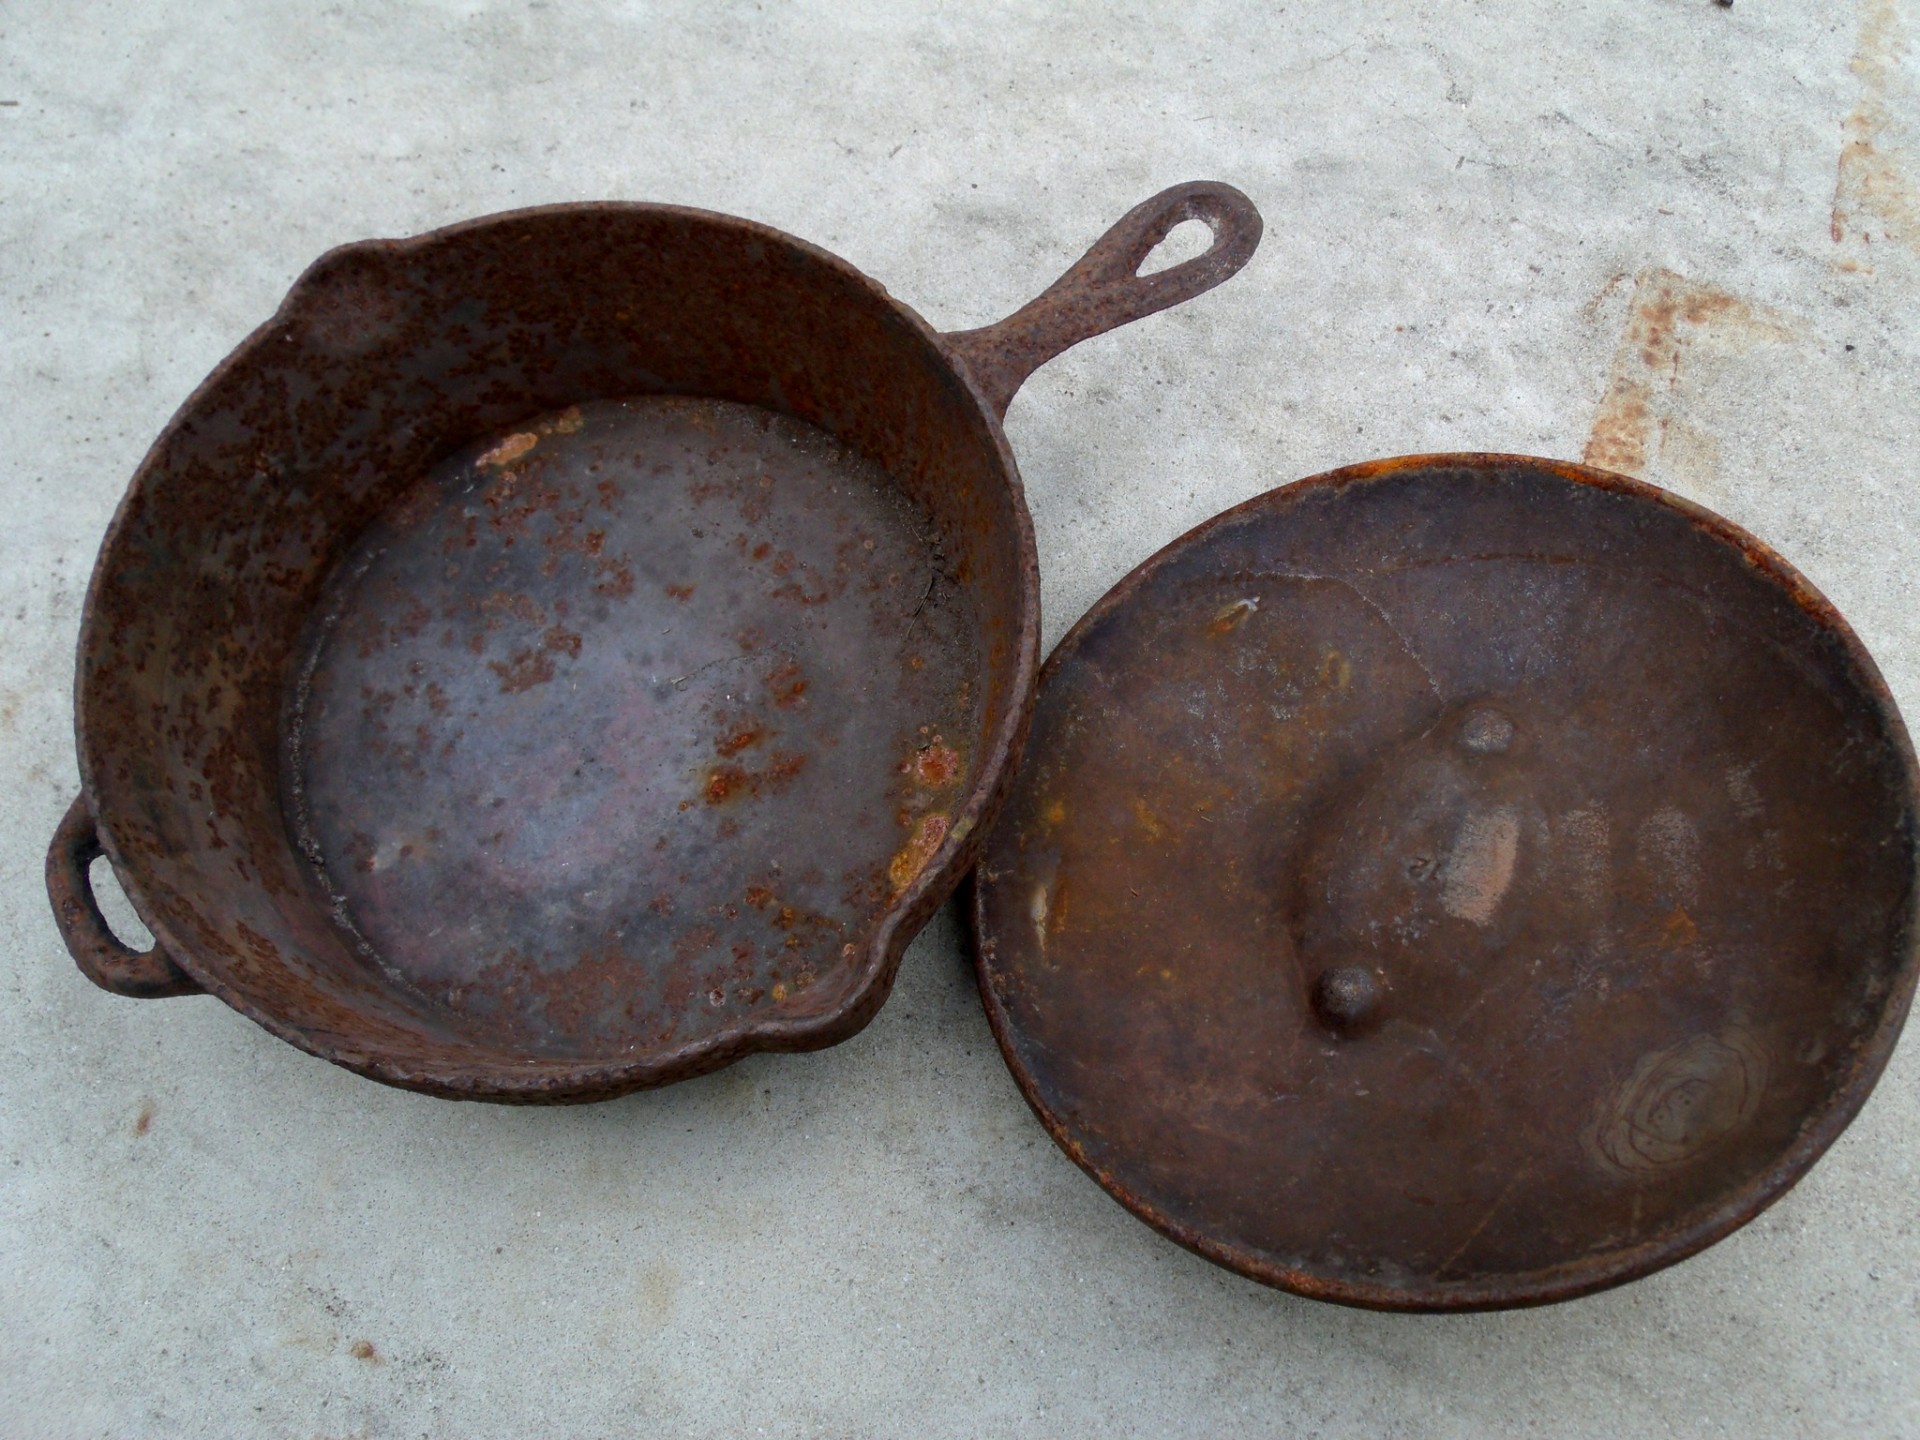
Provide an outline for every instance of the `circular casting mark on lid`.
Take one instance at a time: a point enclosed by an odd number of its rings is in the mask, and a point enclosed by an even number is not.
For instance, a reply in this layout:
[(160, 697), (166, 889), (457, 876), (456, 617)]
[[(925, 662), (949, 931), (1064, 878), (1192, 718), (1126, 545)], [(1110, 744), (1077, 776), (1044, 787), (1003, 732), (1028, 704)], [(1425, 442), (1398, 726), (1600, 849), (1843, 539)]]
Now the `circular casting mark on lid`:
[(1685, 1164), (1753, 1119), (1764, 1095), (1768, 1068), (1767, 1052), (1754, 1037), (1737, 1027), (1730, 1027), (1714, 1035), (1702, 1035), (1644, 1057), (1619, 1091), (1604, 1098), (1585, 1138), (1599, 1158), (1629, 1175)]

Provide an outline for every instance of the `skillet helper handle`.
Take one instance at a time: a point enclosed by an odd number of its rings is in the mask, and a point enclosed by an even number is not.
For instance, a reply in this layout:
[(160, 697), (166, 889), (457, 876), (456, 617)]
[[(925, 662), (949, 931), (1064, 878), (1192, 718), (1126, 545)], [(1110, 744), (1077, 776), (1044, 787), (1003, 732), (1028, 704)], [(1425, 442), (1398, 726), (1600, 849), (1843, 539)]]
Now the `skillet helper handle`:
[(75, 799), (53, 837), (46, 860), (46, 880), (57, 923), (69, 951), (84, 976), (113, 994), (134, 998), (158, 998), (203, 993), (202, 987), (184, 973), (159, 943), (144, 954), (127, 946), (113, 934), (93, 894), (90, 878), (91, 863), (104, 853), (99, 841), (96, 823), (83, 794)]
[[(1220, 182), (1189, 182), (1166, 190), (1130, 210), (1045, 293), (997, 324), (942, 336), (996, 416), (1002, 417), (1021, 384), (1036, 368), (1077, 343), (1195, 297), (1222, 283), (1245, 265), (1259, 243), (1264, 224), (1252, 203), (1241, 191)], [(1200, 220), (1213, 232), (1213, 243), (1205, 253), (1149, 275), (1138, 274), (1140, 265), (1176, 226), (1185, 220)]]

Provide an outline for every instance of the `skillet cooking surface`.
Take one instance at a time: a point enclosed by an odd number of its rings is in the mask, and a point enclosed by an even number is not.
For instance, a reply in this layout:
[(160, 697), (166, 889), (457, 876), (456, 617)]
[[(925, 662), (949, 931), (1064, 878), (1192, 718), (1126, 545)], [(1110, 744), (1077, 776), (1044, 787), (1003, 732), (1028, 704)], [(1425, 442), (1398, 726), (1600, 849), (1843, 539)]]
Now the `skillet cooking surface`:
[(868, 928), (945, 838), (949, 807), (968, 785), (967, 739), (984, 723), (974, 677), (985, 672), (975, 611), (930, 538), (931, 525), (880, 469), (805, 422), (745, 404), (658, 397), (570, 407), (473, 444), (441, 466), (367, 533), (331, 581), (290, 716), (290, 812), (336, 915), (371, 964), (506, 1049), (588, 1057), (697, 1041), (757, 1007), (799, 1017), (839, 1004)]

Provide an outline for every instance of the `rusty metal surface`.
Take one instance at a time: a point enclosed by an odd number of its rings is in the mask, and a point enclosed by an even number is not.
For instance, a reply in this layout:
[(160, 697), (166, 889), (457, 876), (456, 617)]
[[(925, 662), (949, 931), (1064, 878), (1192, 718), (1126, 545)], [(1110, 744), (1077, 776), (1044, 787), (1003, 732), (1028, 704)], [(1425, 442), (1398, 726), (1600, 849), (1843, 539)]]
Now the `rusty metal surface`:
[(794, 1018), (834, 1013), (857, 978), (858, 943), (944, 840), (983, 728), (980, 610), (925, 538), (932, 525), (877, 470), (817, 430), (755, 406), (662, 397), (588, 404), (468, 447), (362, 537), (338, 575), (288, 734), (300, 754), (287, 769), (298, 833), (370, 964), (507, 1045), (530, 1054), (607, 1053), (708, 1039), (770, 1002)]
[[(1040, 303), (949, 343), (846, 263), (763, 225), (676, 207), (601, 203), (512, 212), (408, 240), (350, 245), (317, 261), (279, 309), (188, 401), (141, 465), (102, 548), (83, 621), (75, 710), (84, 794), (49, 856), (49, 889), (70, 948), (89, 977), (125, 995), (212, 992), (285, 1039), (373, 1078), (452, 1097), (544, 1101), (597, 1099), (713, 1069), (756, 1049), (813, 1049), (853, 1034), (884, 1002), (903, 948), (973, 860), (1026, 729), (1037, 655), (1038, 593), (1032, 529), (998, 418), (1020, 376), (1074, 342), (1212, 287), (1245, 263), (1260, 229), (1246, 199), (1222, 186), (1187, 185), (1139, 206)], [(159, 944), (146, 958), (121, 954), (86, 890), (87, 835), (96, 838)], [(1144, 280), (1121, 268), (1192, 213), (1216, 229), (1209, 253)]]
[[(1128, 212), (1044, 293), (996, 325), (944, 336), (948, 349), (960, 357), (985, 405), (1000, 417), (1028, 374), (1075, 343), (1180, 303), (1221, 283), (1249, 261), (1262, 235), (1261, 218), (1249, 199), (1234, 188), (1211, 182), (1194, 182), (1169, 188)], [(1138, 273), (1145, 260), (1176, 226), (1186, 221), (1203, 221), (1214, 235), (1209, 250), (1182, 263), (1143, 276)]]
[(1801, 1176), (1855, 1114), (1891, 1052), (1915, 986), (1916, 801), (1914, 752), (1879, 673), (1839, 616), (1782, 559), (1724, 521), (1649, 486), (1582, 467), (1503, 456), (1430, 456), (1358, 466), (1271, 492), (1194, 530), (1121, 582), (1066, 638), (1044, 670), (1030, 752), (981, 864), (975, 897), (980, 987), (1007, 1061), (1050, 1133), (1114, 1197), (1173, 1239), (1237, 1271), (1306, 1295), (1388, 1309), (1468, 1309), (1546, 1303), (1628, 1280), (1688, 1255), (1743, 1224)]
[(94, 896), (89, 879), (90, 868), (104, 853), (84, 795), (74, 799), (56, 832), (46, 858), (45, 877), (59, 927), (81, 972), (105, 990), (135, 998), (161, 998), (200, 993), (202, 989), (174, 963), (164, 947), (157, 943), (142, 953), (124, 944), (111, 931)]

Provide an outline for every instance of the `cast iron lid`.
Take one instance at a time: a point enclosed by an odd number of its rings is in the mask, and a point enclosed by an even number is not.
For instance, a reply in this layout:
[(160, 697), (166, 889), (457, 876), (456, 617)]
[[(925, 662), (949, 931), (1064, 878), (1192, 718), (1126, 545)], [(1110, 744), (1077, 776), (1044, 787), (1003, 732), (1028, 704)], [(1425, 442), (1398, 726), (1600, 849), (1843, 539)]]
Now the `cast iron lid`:
[(1842, 618), (1786, 562), (1728, 522), (1648, 485), (1582, 467), (1508, 456), (1439, 455), (1363, 464), (1270, 492), (1195, 529), (1119, 583), (1067, 636), (1045, 668), (1028, 757), (982, 863), (975, 897), (980, 987), (999, 1042), (1031, 1105), (1066, 1152), (1134, 1213), (1177, 1241), (1238, 1272), (1311, 1296), (1387, 1309), (1482, 1309), (1559, 1300), (1645, 1274), (1719, 1239), (1785, 1192), (1857, 1113), (1897, 1038), (1915, 983), (1916, 772), (1913, 751), (1883, 680)]

